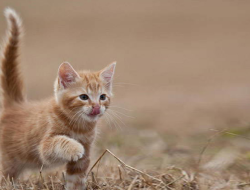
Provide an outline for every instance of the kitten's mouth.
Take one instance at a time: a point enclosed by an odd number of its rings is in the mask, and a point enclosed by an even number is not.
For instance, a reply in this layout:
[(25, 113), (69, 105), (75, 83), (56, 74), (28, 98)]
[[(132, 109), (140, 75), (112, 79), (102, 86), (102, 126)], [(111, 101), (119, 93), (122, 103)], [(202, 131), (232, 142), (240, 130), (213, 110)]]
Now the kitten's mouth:
[(100, 106), (94, 106), (92, 109), (91, 113), (87, 114), (91, 117), (95, 117), (99, 115), (100, 115), (101, 111), (100, 113)]

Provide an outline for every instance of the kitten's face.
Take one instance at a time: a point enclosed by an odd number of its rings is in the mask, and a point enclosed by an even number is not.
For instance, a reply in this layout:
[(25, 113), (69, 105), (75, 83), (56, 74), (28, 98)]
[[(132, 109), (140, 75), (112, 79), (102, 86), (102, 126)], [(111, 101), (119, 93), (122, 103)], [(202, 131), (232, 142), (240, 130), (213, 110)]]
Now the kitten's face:
[(86, 120), (90, 122), (95, 121), (101, 116), (105, 113), (110, 104), (110, 100), (112, 95), (112, 82), (115, 66), (115, 62), (99, 72), (81, 72), (77, 73), (68, 63), (63, 63), (59, 69), (58, 79), (55, 85), (55, 95), (58, 103), (65, 112), (70, 116), (73, 121), (77, 122), (82, 120)]

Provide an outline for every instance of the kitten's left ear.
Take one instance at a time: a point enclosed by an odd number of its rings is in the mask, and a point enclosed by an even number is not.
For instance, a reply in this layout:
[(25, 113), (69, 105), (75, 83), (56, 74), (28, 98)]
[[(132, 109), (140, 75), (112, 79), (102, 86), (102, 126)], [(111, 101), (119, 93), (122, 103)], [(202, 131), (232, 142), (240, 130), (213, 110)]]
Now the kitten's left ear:
[(106, 84), (107, 89), (110, 91), (112, 90), (112, 83), (115, 70), (116, 64), (116, 62), (114, 62), (112, 63), (103, 69), (100, 74), (100, 77)]
[(68, 62), (65, 62), (61, 64), (58, 71), (59, 83), (64, 89), (68, 87), (73, 83), (75, 82), (78, 77), (79, 79), (79, 75), (78, 74)]

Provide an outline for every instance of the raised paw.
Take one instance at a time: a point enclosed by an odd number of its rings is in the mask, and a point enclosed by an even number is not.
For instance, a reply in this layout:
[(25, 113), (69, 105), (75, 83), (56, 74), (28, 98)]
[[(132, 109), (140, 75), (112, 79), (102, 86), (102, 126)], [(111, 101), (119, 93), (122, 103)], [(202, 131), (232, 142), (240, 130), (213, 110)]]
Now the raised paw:
[(72, 157), (72, 161), (76, 161), (83, 157), (84, 151), (84, 150), (82, 147), (83, 150), (78, 152), (73, 153)]
[(74, 143), (74, 145), (68, 147), (66, 151), (65, 152), (66, 159), (69, 161), (73, 161), (75, 162), (83, 157), (85, 150), (84, 152), (84, 147), (79, 143)]
[(74, 161), (75, 162), (82, 158), (85, 152), (84, 147), (77, 141), (73, 139), (66, 136), (60, 135), (57, 136), (48, 138), (48, 139), (43, 140), (45, 141), (41, 144), (40, 151), (41, 157), (44, 163), (48, 165), (55, 162), (64, 162), (62, 163)]

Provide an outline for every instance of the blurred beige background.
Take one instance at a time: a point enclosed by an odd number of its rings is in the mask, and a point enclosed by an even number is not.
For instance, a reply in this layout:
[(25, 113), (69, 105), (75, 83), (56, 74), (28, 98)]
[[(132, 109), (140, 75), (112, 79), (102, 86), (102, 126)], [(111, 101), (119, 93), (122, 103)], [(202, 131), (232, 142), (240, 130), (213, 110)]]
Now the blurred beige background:
[[(24, 74), (28, 98), (37, 100), (53, 94), (53, 84), (59, 64), (67, 60), (77, 69), (84, 69), (97, 70), (116, 60), (118, 64), (115, 79), (115, 96), (114, 105), (130, 110), (116, 109), (124, 114), (120, 116), (125, 125), (117, 121), (121, 127), (147, 127), (159, 130), (181, 132), (207, 131), (212, 128), (222, 128), (247, 126), (250, 121), (250, 7), (250, 1), (217, 1), (135, 0), (118, 1), (114, 0), (88, 0), (76, 1), (56, 0), (52, 1), (2, 0), (0, 4), (0, 11), (9, 6), (15, 9), (23, 18), (25, 30), (25, 36), (21, 50), (21, 66)], [(6, 20), (1, 12), (0, 21), (0, 34), (3, 38), (6, 28)], [(124, 115), (135, 117), (133, 119)]]

